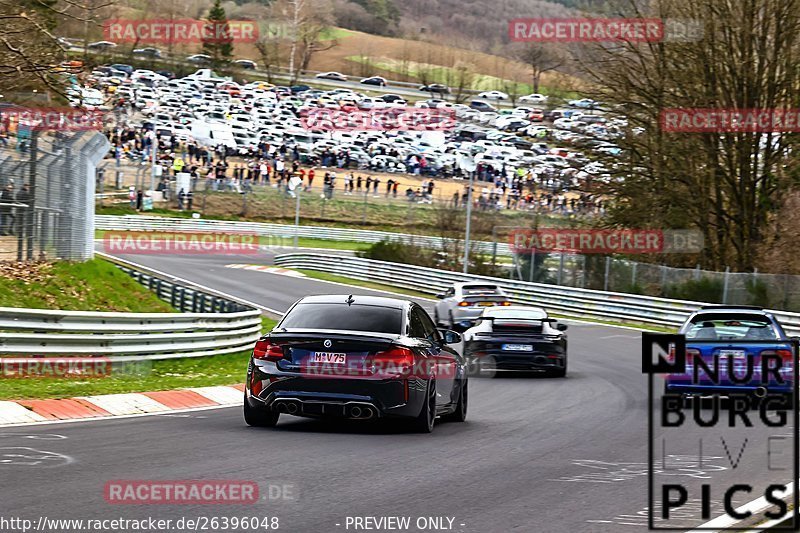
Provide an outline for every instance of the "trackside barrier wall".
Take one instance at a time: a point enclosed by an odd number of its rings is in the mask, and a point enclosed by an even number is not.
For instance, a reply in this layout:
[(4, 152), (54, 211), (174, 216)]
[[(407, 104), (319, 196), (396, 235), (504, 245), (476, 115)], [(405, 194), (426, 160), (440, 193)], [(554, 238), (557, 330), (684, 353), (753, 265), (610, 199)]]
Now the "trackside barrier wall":
[[(679, 327), (690, 313), (706, 303), (609, 292), (472, 275), (410, 265), (378, 261), (354, 257), (336, 256), (308, 253), (289, 253), (276, 256), (275, 264), (282, 267), (316, 270), (366, 281), (371, 281), (414, 290), (429, 294), (436, 294), (442, 292), (453, 283), (473, 281), (490, 282), (503, 288), (509, 295), (514, 303), (541, 306), (554, 313), (572, 317), (615, 322), (631, 322), (666, 327)], [(772, 311), (781, 322), (789, 335), (800, 335), (800, 314)]]
[(261, 324), (261, 311), (249, 305), (214, 293), (185, 285), (115, 258), (104, 256), (181, 312), (177, 313), (119, 313), (7, 308), (0, 308), (0, 355), (34, 356), (39, 355), (54, 356), (59, 355), (112, 356), (127, 360), (184, 358), (248, 351), (260, 336)]

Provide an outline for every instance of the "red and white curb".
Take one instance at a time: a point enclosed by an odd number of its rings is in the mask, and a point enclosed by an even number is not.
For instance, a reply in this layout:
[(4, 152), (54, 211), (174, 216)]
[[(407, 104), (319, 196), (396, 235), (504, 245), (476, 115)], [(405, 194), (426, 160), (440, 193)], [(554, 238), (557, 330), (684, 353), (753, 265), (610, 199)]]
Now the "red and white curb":
[(241, 405), (244, 385), (216, 386), (152, 392), (115, 394), (57, 399), (0, 401), (0, 427), (34, 423), (146, 415), (200, 409)]

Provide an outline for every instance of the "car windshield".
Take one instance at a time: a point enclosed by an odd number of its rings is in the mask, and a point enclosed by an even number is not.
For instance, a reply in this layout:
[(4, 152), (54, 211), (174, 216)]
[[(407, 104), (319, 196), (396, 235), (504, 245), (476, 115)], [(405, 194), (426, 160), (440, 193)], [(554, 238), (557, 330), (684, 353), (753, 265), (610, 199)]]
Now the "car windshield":
[(686, 338), (692, 340), (773, 340), (778, 338), (770, 321), (766, 317), (734, 315), (699, 315), (694, 318), (686, 331)]
[(317, 329), (330, 329), (352, 331), (398, 334), (402, 333), (402, 321), (403, 311), (399, 308), (357, 304), (349, 305), (342, 303), (299, 303), (281, 322), (278, 328)]

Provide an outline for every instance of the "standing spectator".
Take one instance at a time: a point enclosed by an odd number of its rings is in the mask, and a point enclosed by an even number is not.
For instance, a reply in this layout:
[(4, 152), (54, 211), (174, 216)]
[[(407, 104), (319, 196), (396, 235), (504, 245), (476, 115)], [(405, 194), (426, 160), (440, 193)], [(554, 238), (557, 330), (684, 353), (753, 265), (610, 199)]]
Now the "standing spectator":
[(183, 188), (181, 188), (178, 194), (177, 199), (178, 206), (179, 210), (183, 211), (184, 207), (184, 200), (186, 196), (186, 194)]
[(397, 198), (398, 188), (399, 183), (398, 181), (394, 181), (392, 189), (393, 191), (393, 197), (396, 198)]
[[(17, 207), (16, 210), (15, 220), (16, 224), (19, 229), (17, 235), (21, 235), (24, 234), (25, 216), (30, 208), (29, 205), (32, 199), (32, 195), (28, 184), (24, 183), (21, 189), (17, 192), (15, 200), (18, 203), (27, 205), (24, 207)], [(28, 231), (32, 232), (34, 228), (30, 227)]]
[(373, 195), (377, 197), (379, 195), (378, 192), (378, 188), (380, 183), (380, 179), (376, 177), (376, 178), (373, 179)]
[(393, 179), (389, 179), (387, 182), (386, 187), (386, 197), (388, 198), (391, 192), (394, 182), (394, 180)]
[(315, 168), (313, 168), (309, 170), (308, 175), (308, 183), (307, 190), (309, 190), (312, 188), (313, 182), (315, 175)]
[(136, 207), (136, 191), (134, 186), (130, 186), (129, 189), (129, 196), (130, 206), (132, 209)]
[(362, 188), (362, 176), (358, 176), (357, 179), (357, 192), (361, 192)]
[[(12, 208), (10, 205), (0, 205), (0, 235), (6, 236), (12, 234), (12, 219), (13, 221)], [(0, 204), (9, 204), (13, 203), (13, 185), (7, 185), (0, 194)]]

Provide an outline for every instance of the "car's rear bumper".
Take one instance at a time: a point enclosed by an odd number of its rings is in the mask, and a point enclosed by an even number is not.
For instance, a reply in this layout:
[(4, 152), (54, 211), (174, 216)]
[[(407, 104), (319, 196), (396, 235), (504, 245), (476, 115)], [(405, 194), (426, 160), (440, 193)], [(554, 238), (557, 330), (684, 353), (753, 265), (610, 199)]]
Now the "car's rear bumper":
[[(325, 376), (307, 376), (279, 371), (273, 363), (257, 363), (248, 375), (246, 386), (246, 400), (252, 408), (264, 408), (276, 412), (292, 414), (297, 416), (320, 417), (374, 418), (385, 417), (415, 417), (420, 413), (425, 399), (426, 381), (416, 378), (391, 378), (387, 379), (350, 377), (332, 378)], [(353, 415), (353, 407), (358, 407), (363, 414), (366, 408), (373, 410), (369, 417)]]
[(566, 355), (557, 356), (538, 354), (492, 351), (481, 355), (466, 356), (469, 370), (473, 372), (516, 371), (524, 372), (539, 371), (545, 372), (563, 370), (566, 366)]

